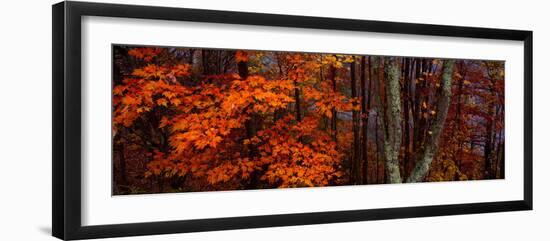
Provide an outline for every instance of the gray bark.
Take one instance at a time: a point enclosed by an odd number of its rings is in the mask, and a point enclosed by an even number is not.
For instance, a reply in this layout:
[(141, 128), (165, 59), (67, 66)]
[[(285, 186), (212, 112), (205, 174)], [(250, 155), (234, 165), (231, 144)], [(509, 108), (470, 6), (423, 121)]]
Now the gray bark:
[(437, 114), (434, 123), (430, 126), (424, 150), (418, 159), (414, 168), (411, 174), (407, 180), (407, 182), (419, 182), (423, 180), (429, 169), (431, 163), (437, 151), (440, 137), (447, 115), (451, 99), (452, 76), (454, 63), (454, 60), (445, 60), (443, 66), (443, 71), (441, 79), (441, 94), (436, 108)]
[(386, 123), (384, 149), (386, 160), (387, 182), (390, 183), (402, 183), (400, 172), (399, 161), (398, 159), (401, 145), (402, 133), (401, 120), (402, 120), (401, 97), (399, 78), (400, 71), (398, 66), (397, 57), (386, 57), (384, 67), (384, 75), (386, 82), (385, 88), (387, 105), (386, 112)]

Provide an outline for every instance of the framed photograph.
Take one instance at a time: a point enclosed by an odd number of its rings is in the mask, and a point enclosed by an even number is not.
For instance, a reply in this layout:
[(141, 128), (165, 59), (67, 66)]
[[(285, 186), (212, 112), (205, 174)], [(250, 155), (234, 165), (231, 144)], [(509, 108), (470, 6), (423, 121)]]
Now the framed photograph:
[(237, 12), (65, 1), (53, 6), (53, 235), (61, 239), (79, 239), (328, 223), (525, 210), (532, 210), (532, 31), (527, 31)]

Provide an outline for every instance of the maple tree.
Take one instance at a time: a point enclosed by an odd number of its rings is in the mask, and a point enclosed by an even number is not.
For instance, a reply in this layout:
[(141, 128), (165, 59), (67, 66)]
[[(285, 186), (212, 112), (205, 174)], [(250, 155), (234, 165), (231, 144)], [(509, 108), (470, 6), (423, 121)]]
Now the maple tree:
[(262, 51), (117, 46), (113, 50), (113, 167), (115, 184), (113, 190), (115, 194), (326, 186), (379, 183), (491, 179), (504, 177), (504, 65), (498, 61), (450, 60), (419, 58)]

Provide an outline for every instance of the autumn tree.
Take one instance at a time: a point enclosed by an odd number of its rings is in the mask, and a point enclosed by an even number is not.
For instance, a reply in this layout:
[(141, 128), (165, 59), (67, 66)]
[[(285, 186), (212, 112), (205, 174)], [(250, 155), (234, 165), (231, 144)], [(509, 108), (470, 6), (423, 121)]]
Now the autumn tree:
[(356, 55), (192, 48), (168, 48), (121, 46), (113, 47), (112, 129), (114, 193), (118, 194), (324, 186), (504, 178), (504, 64), (498, 61), (454, 60), (408, 57), (366, 56)]
[(437, 151), (442, 130), (446, 119), (451, 97), (451, 86), (454, 62), (454, 60), (444, 60), (440, 86), (440, 93), (435, 112), (436, 112), (436, 117), (429, 129), (427, 140), (422, 151), (411, 174), (407, 179), (407, 182), (418, 182), (423, 180)]
[(384, 131), (384, 148), (387, 183), (401, 183), (401, 177), (399, 163), (399, 154), (401, 146), (401, 134), (402, 130), (401, 125), (402, 112), (401, 105), (401, 96), (399, 78), (399, 69), (396, 57), (386, 57), (384, 64), (384, 76), (386, 83), (385, 92), (387, 107), (385, 112), (380, 118)]

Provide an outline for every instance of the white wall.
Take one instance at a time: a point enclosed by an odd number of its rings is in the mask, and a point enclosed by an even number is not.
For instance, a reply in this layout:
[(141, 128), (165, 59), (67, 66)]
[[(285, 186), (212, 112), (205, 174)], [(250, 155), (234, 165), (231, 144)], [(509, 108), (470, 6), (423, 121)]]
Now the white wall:
[[(546, 103), (550, 103), (550, 96), (547, 92), (550, 82), (543, 74), (549, 63), (545, 54), (550, 54), (550, 26), (547, 15), (549, 7), (545, 5), (545, 1), (474, 1), (466, 0), (444, 1), (426, 0), (410, 1), (402, 0), (356, 1), (301, 1), (295, 0), (257, 1), (197, 0), (177, 1), (173, 0), (157, 1), (148, 0), (134, 1), (122, 0), (110, 2), (173, 5), (196, 8), (275, 13), (395, 21), (534, 30), (534, 100), (535, 104), (534, 131), (534, 211), (424, 218), (273, 228), (155, 236), (154, 240), (287, 240), (335, 240), (354, 237), (384, 239), (391, 235), (390, 240), (402, 239), (445, 240), (514, 240), (549, 239), (548, 224), (550, 217), (550, 189), (546, 186), (550, 162), (546, 158), (546, 139), (550, 117)], [(54, 240), (49, 235), (51, 228), (51, 27), (51, 5), (54, 1), (34, 0), (5, 2), (0, 8), (0, 111), (0, 199), (0, 240)], [(152, 237), (133, 237), (120, 240), (151, 240)]]

